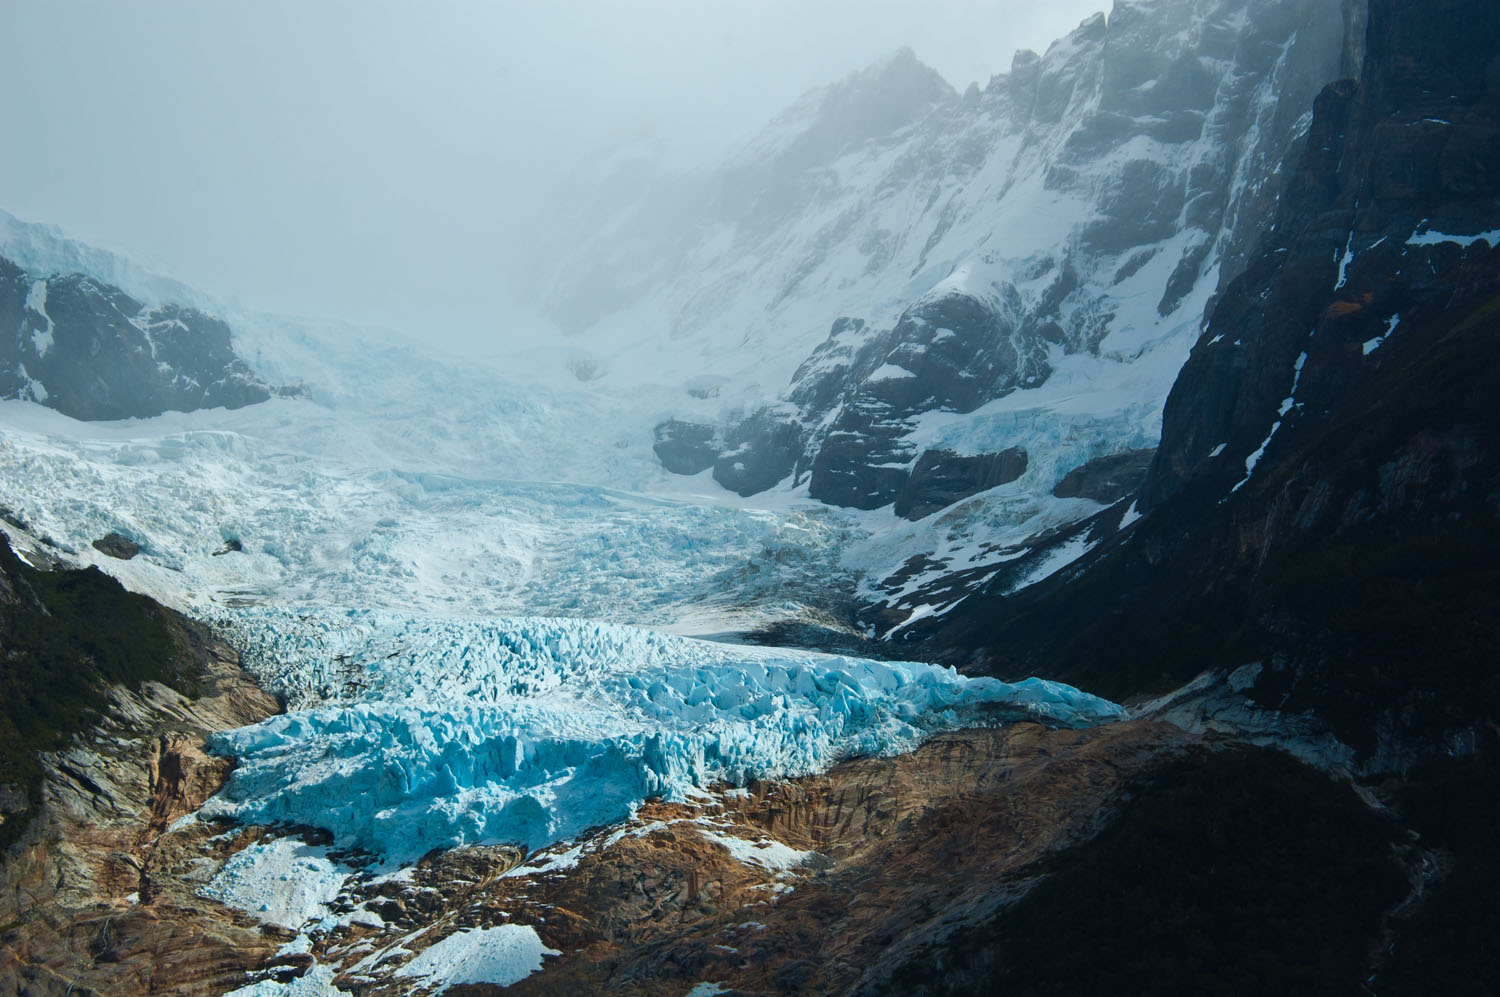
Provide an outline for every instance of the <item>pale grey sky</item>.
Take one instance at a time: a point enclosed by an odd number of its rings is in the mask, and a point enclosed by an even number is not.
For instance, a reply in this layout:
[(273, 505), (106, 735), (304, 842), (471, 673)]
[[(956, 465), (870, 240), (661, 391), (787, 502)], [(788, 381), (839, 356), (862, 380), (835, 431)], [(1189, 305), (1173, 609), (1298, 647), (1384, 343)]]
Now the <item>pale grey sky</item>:
[(125, 251), (173, 277), (260, 309), (391, 325), (417, 335), (439, 335), (443, 327), (485, 326), (499, 272), (524, 238), (513, 222), (544, 182), (602, 145), (649, 130), (685, 155), (721, 149), (744, 138), (808, 88), (836, 80), (905, 44), (959, 89), (1006, 69), (1016, 48), (1040, 49), (1105, 4), (1098, 0), (698, 0), (254, 0), (5, 0), (0, 6), (0, 206), (25, 219), (55, 223), (77, 238)]

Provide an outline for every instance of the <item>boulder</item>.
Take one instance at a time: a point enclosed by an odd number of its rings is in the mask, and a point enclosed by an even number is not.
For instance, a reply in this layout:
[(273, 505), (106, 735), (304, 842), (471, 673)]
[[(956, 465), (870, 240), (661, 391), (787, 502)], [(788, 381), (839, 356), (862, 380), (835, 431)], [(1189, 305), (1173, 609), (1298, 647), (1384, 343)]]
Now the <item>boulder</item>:
[(999, 453), (964, 456), (947, 450), (930, 450), (923, 453), (912, 470), (895, 501), (894, 510), (898, 516), (911, 520), (918, 520), (973, 494), (1015, 481), (1025, 473), (1029, 462), (1027, 453), (1019, 448), (1010, 448)]
[(1088, 498), (1106, 505), (1135, 492), (1144, 480), (1155, 452), (1154, 448), (1130, 451), (1096, 458), (1068, 472), (1054, 487), (1053, 496), (1060, 498)]
[(671, 419), (658, 424), (654, 429), (653, 450), (661, 463), (667, 470), (677, 474), (692, 475), (700, 473), (713, 465), (719, 454), (713, 427), (679, 420)]
[(106, 555), (120, 560), (129, 560), (135, 557), (141, 551), (138, 543), (116, 532), (111, 532), (105, 536), (92, 542), (92, 546), (97, 550)]

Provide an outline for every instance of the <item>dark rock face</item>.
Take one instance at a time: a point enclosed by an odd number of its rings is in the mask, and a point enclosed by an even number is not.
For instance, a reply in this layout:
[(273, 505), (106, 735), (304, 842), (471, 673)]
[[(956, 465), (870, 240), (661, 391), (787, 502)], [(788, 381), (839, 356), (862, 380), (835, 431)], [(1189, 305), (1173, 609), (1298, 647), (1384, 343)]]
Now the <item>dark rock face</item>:
[(925, 451), (916, 463), (895, 501), (894, 512), (905, 519), (918, 520), (968, 496), (1017, 480), (1028, 467), (1028, 457), (1025, 451), (1018, 448), (1011, 448), (996, 454), (962, 456), (950, 451)]
[(1112, 503), (1136, 491), (1144, 479), (1154, 456), (1155, 450), (1140, 450), (1097, 458), (1068, 472), (1053, 489), (1054, 496), (1061, 498), (1083, 497), (1105, 504)]
[(1500, 751), (1500, 636), (1490, 622), (1500, 616), (1500, 421), (1492, 400), (1500, 394), (1500, 250), (1475, 235), (1500, 229), (1500, 9), (1486, 0), (1457, 0), (1430, 7), (1371, 0), (1362, 79), (1331, 85), (1318, 100), (1306, 152), (1298, 161), (1264, 253), (1226, 291), (1172, 393), (1164, 418), (1163, 440), (1139, 499), (1146, 517), (1057, 576), (1010, 595), (976, 594), (933, 631), (974, 651), (976, 664), (1012, 673), (1040, 670), (1117, 698), (1184, 682), (1207, 667), (1258, 666), (1242, 691), (1261, 707), (1314, 717), (1371, 773), (1403, 771), (1425, 755)]
[[(1467, 238), (1500, 225), (1500, 72), (1493, 52), (1500, 14), (1494, 5), (1446, 3), (1440, 8), (1371, 2), (1364, 80), (1334, 83), (1319, 96), (1304, 155), (1287, 174), (1286, 191), (1262, 254), (1226, 291), (1167, 401), (1161, 447), (1142, 491), (1142, 508), (1151, 508), (1197, 480), (1228, 489), (1245, 477), (1250, 456), (1266, 460), (1296, 439), (1298, 422), (1318, 419), (1382, 365), (1405, 330), (1421, 327), (1482, 297), (1497, 285), (1493, 245)], [(1449, 242), (1431, 233), (1465, 237)]]
[(658, 459), (667, 470), (677, 474), (688, 475), (697, 474), (713, 466), (719, 452), (712, 427), (678, 420), (668, 420), (655, 426), (653, 449)]
[(228, 325), (197, 310), (171, 305), (148, 309), (117, 288), (79, 274), (36, 277), (0, 257), (0, 330), (14, 330), (0, 335), (0, 396), (35, 400), (77, 419), (96, 420), (154, 416), (168, 410), (188, 410), (219, 406), (237, 408), (269, 399), (273, 390), (254, 375), (233, 350)]
[(732, 429), (726, 437), (726, 448), (714, 462), (713, 479), (727, 489), (746, 497), (768, 489), (791, 474), (802, 447), (803, 430), (799, 423), (770, 409), (762, 409)]
[[(887, 333), (873, 337), (841, 363), (833, 363), (841, 331), (837, 323), (829, 339), (801, 370), (789, 397), (813, 400), (835, 396), (831, 418), (814, 410), (803, 417), (831, 426), (820, 440), (814, 440), (800, 466), (808, 471), (810, 495), (829, 504), (871, 509), (893, 503), (909, 480), (909, 463), (918, 455), (906, 438), (914, 417), (928, 411), (970, 412), (987, 401), (1020, 388), (1040, 385), (1050, 373), (1045, 332), (1021, 326), (1019, 300), (1013, 291), (998, 302), (982, 302), (968, 295), (952, 294), (915, 304)], [(840, 386), (836, 396), (830, 381)]]
[(138, 555), (140, 548), (136, 542), (118, 533), (112, 532), (101, 538), (92, 542), (93, 547), (108, 556), (123, 560), (129, 560)]

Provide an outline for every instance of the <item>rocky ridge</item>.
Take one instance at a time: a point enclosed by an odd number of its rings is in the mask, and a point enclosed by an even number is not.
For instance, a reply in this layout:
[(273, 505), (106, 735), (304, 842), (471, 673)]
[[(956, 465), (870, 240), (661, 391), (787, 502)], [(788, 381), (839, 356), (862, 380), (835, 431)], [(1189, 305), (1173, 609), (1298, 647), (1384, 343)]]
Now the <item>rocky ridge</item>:
[(229, 326), (205, 312), (175, 304), (147, 306), (118, 287), (83, 274), (33, 274), (0, 255), (0, 328), (11, 332), (0, 336), (0, 397), (34, 400), (80, 420), (138, 418), (215, 406), (237, 408), (267, 400), (277, 391), (256, 376), (234, 351)]

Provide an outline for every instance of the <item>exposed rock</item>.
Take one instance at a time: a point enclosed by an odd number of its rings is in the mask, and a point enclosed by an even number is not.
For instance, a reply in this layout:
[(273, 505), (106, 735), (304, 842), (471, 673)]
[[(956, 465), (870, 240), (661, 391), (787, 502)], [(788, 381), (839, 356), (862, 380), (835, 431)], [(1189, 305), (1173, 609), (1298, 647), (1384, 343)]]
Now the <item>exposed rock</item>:
[(1174, 387), (1165, 412), (1161, 447), (1141, 494), (1141, 509), (1149, 509), (1197, 480), (1227, 490), (1245, 476), (1248, 458), (1269, 459), (1296, 438), (1296, 422), (1320, 419), (1389, 356), (1380, 345), (1481, 299), (1500, 285), (1492, 244), (1465, 238), (1500, 226), (1500, 80), (1494, 71), (1496, 12), (1492, 5), (1454, 2), (1438, 17), (1416, 8), (1374, 0), (1369, 5), (1369, 35), (1361, 78), (1332, 84), (1318, 97), (1305, 151), (1287, 172), (1287, 188), (1258, 259), (1227, 288)]
[(1061, 498), (1081, 497), (1108, 504), (1133, 493), (1138, 489), (1145, 477), (1155, 452), (1154, 448), (1106, 456), (1094, 459), (1068, 472), (1053, 489), (1054, 496)]
[[(512, 988), (518, 993), (563, 994), (601, 992), (678, 995), (707, 980), (739, 992), (883, 992), (903, 967), (940, 958), (963, 926), (982, 922), (1026, 894), (1037, 862), (1093, 835), (1132, 780), (1194, 740), (1175, 727), (1147, 722), (1076, 731), (1051, 731), (1034, 724), (944, 734), (908, 757), (854, 760), (817, 777), (763, 784), (688, 806), (649, 802), (630, 823), (534, 854), (518, 869), (513, 850), (464, 848), (424, 858), (408, 883), (356, 883), (347, 902), (381, 911), (385, 929), (337, 929), (317, 945), (315, 957), (342, 970), (337, 982), (372, 997), (408, 993), (411, 982), (394, 973), (413, 953), (462, 928), (514, 923), (534, 926), (545, 944), (564, 953)], [(353, 963), (389, 946), (392, 954), (350, 973)], [(550, 859), (567, 852), (568, 859), (556, 869)]]
[[(154, 679), (106, 690), (102, 708), (86, 731), (67, 734), (58, 748), (41, 752), (40, 805), (23, 813), (28, 824), (0, 861), (0, 920), (11, 926), (0, 939), (0, 992), (73, 994), (224, 993), (273, 956), (278, 944), (238, 914), (193, 896), (193, 885), (177, 891), (154, 888), (148, 874), (160, 846), (179, 848), (165, 832), (175, 819), (194, 810), (221, 785), (233, 763), (203, 753), (204, 734), (254, 722), (280, 709), (240, 668), (233, 652), (200, 628), (156, 606), (155, 614), (166, 614), (169, 639), (166, 645), (149, 644), (148, 657), (163, 652), (176, 660), (162, 670), (191, 695)], [(141, 597), (109, 594), (119, 587), (91, 572), (74, 572), (59, 580), (85, 617), (99, 616), (99, 627), (119, 629), (113, 640), (155, 641), (151, 630), (133, 617), (153, 611), (138, 606)], [(0, 556), (16, 595), (7, 609), (7, 627), (23, 627), (15, 615), (40, 612), (40, 603), (29, 603), (32, 580), (6, 548)], [(66, 678), (86, 703), (91, 672), (75, 668)], [(48, 618), (57, 628), (74, 626), (59, 603)], [(129, 648), (117, 648), (113, 668), (129, 674)], [(47, 722), (59, 722), (55, 707), (46, 708)]]
[(106, 555), (117, 559), (126, 560), (133, 559), (140, 551), (140, 546), (134, 541), (118, 533), (112, 532), (105, 536), (92, 542), (93, 547)]
[(221, 406), (236, 408), (267, 400), (273, 392), (234, 352), (228, 325), (200, 311), (171, 304), (148, 308), (116, 287), (81, 274), (35, 275), (0, 257), (0, 328), (16, 330), (0, 338), (0, 397), (32, 399), (78, 419), (92, 420), (155, 416), (167, 411)]
[(894, 504), (894, 512), (903, 518), (918, 520), (968, 496), (1017, 480), (1026, 470), (1028, 463), (1027, 453), (1019, 448), (1011, 448), (999, 453), (964, 456), (950, 451), (932, 450), (924, 452), (913, 468)]
[(714, 462), (713, 478), (723, 487), (744, 496), (764, 491), (792, 474), (797, 459), (802, 449), (803, 428), (799, 422), (774, 409), (762, 409), (733, 428), (726, 437), (724, 450)]
[(1437, 9), (1372, 0), (1362, 78), (1332, 85), (1319, 97), (1305, 154), (1298, 161), (1265, 251), (1225, 292), (1168, 399), (1161, 443), (1138, 501), (1146, 516), (1054, 577), (1021, 592), (978, 592), (928, 631), (921, 621), (906, 630), (972, 649), (971, 665), (1010, 674), (1034, 668), (1117, 698), (1184, 682), (1209, 664), (1235, 675), (1256, 664), (1249, 687), (1256, 702), (1317, 725), (1349, 749), (1349, 767), (1369, 777), (1404, 773), (1426, 756), (1500, 751), (1500, 639), (1486, 621), (1499, 616), (1500, 456), (1493, 399), (1500, 390), (1500, 251), (1481, 235), (1500, 227), (1500, 8), (1483, 0), (1455, 0)]
[[(607, 200), (609, 227), (632, 235), (631, 253), (599, 259), (598, 240), (568, 239), (580, 257), (559, 266), (560, 279), (546, 285), (564, 309), (601, 286), (672, 315), (672, 339), (776, 344), (775, 356), (806, 350), (792, 334), (843, 313), (786, 384), (783, 423), (802, 427), (793, 481), (826, 503), (869, 510), (895, 502), (926, 442), (912, 439), (918, 416), (934, 412), (966, 414), (998, 398), (1044, 384), (1060, 360), (1103, 373), (1150, 343), (1186, 344), (1212, 294), (1246, 266), (1282, 185), (1282, 162), (1303, 136), (1312, 99), (1338, 72), (1347, 46), (1340, 6), (1321, 0), (1170, 0), (1124, 7), (1109, 18), (1090, 19), (1043, 56), (1023, 53), (984, 89), (922, 103), (931, 90), (914, 82), (896, 131), (864, 130), (846, 146), (812, 97), (792, 109), (736, 160), (722, 189), (709, 177), (707, 203), (673, 223), (661, 204)], [(778, 446), (737, 453), (736, 491), (784, 481), (785, 456)], [(890, 75), (871, 72), (849, 87), (880, 93)], [(1131, 417), (1131, 439), (1101, 438), (1099, 450), (1141, 446)], [(675, 203), (684, 186), (673, 176), (660, 197)], [(769, 452), (776, 464), (757, 473), (751, 462)], [(1142, 405), (1159, 405), (1164, 387), (1154, 386)], [(795, 178), (780, 172), (789, 161), (799, 163)], [(1032, 444), (1007, 438), (991, 448)], [(1051, 424), (1028, 429), (1045, 439)]]
[(673, 419), (662, 422), (655, 427), (653, 450), (664, 467), (673, 473), (687, 475), (700, 473), (713, 465), (719, 454), (715, 433), (712, 427)]

